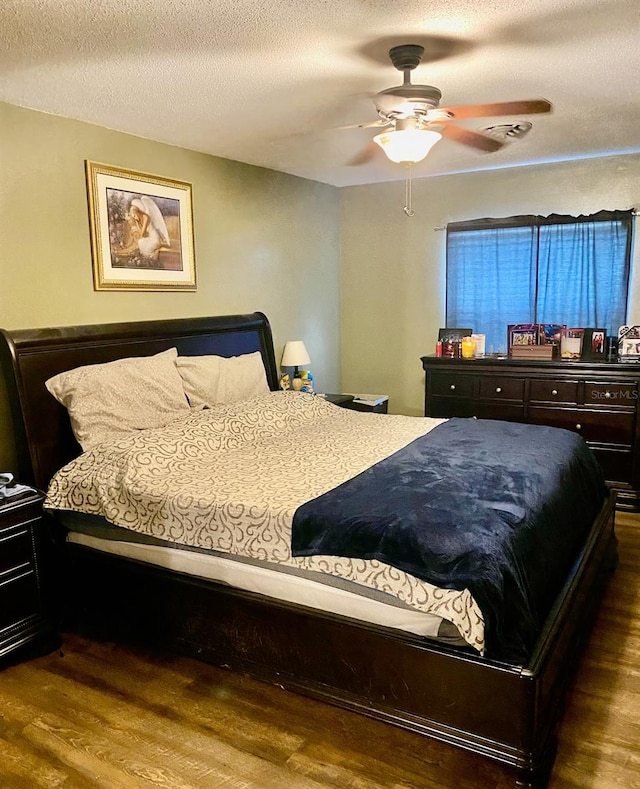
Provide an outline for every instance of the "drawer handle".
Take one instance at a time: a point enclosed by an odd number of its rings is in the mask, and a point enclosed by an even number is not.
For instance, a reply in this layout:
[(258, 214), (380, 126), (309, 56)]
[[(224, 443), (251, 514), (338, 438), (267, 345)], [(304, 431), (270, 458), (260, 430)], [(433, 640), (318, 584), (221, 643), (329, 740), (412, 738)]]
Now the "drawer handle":
[(558, 391), (557, 389), (553, 389), (551, 393), (551, 394), (555, 396), (558, 395)]
[(500, 387), (496, 387), (496, 393), (500, 393), (502, 392), (502, 388)]
[(612, 396), (610, 392), (608, 391), (606, 391), (604, 396), (605, 396), (606, 399), (610, 399)]
[(580, 423), (576, 424), (576, 430), (580, 430), (582, 429), (582, 425)]
[(454, 390), (456, 389), (456, 385), (455, 384), (451, 384), (450, 386), (450, 390)]

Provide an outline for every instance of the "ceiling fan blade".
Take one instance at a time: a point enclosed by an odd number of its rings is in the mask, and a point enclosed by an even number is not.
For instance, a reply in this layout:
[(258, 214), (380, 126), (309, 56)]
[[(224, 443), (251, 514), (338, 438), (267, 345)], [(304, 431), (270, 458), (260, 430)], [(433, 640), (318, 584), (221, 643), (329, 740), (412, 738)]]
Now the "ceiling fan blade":
[(372, 139), (363, 150), (347, 162), (348, 166), (357, 166), (368, 163), (376, 154), (380, 150), (378, 145)]
[(503, 143), (498, 140), (465, 128), (453, 124), (445, 123), (438, 129), (442, 136), (453, 141), (466, 145), (487, 153), (495, 152), (503, 147)]
[(339, 127), (337, 127), (341, 130), (356, 128), (368, 128), (383, 127), (389, 125), (390, 121), (383, 119), (379, 119), (375, 121), (347, 125)]
[(532, 99), (515, 101), (463, 106), (438, 108), (452, 115), (452, 119), (457, 120), (480, 117), (491, 117), (495, 116), (529, 114), (550, 112), (552, 108), (551, 103), (544, 99)]

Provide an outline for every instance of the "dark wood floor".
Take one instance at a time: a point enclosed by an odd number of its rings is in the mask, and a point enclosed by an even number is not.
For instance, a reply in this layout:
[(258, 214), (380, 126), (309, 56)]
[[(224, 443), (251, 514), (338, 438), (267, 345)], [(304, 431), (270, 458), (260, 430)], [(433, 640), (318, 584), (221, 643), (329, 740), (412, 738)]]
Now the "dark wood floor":
[[(501, 789), (512, 784), (501, 768), (456, 749), (431, 742), (388, 726), (185, 658), (161, 655), (69, 635), (65, 638), (64, 655), (57, 653), (7, 667), (0, 674), (0, 788), (167, 787), (174, 789), (315, 789), (326, 787), (356, 789)], [(621, 562), (608, 590), (559, 733), (559, 750), (549, 789), (632, 789), (640, 787), (640, 516), (617, 515)]]

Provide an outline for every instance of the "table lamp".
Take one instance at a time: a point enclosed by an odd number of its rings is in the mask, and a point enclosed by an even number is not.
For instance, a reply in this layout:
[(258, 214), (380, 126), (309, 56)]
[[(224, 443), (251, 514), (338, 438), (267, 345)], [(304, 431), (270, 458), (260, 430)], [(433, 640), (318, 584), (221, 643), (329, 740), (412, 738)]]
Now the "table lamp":
[(299, 340), (286, 342), (283, 353), (281, 363), (281, 367), (294, 367), (294, 372), (292, 382), (292, 388), (298, 392), (302, 387), (302, 381), (299, 370), (300, 365), (304, 365), (310, 363), (310, 358), (303, 341)]

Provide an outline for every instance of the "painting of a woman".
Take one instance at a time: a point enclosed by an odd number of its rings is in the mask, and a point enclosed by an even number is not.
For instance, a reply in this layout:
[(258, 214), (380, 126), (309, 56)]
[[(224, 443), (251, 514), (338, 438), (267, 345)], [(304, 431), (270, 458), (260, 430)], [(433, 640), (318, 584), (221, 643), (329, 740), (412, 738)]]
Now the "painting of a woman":
[(126, 170), (86, 160), (86, 169), (94, 282), (95, 290), (196, 290), (195, 262), (193, 232), (192, 188), (190, 184), (132, 170)]
[(128, 232), (128, 236), (124, 245), (119, 247), (114, 251), (118, 257), (129, 256), (139, 253), (142, 257), (157, 262), (160, 251), (170, 249), (171, 243), (168, 230), (163, 216), (157, 205), (151, 197), (144, 195), (132, 200), (126, 216)]

